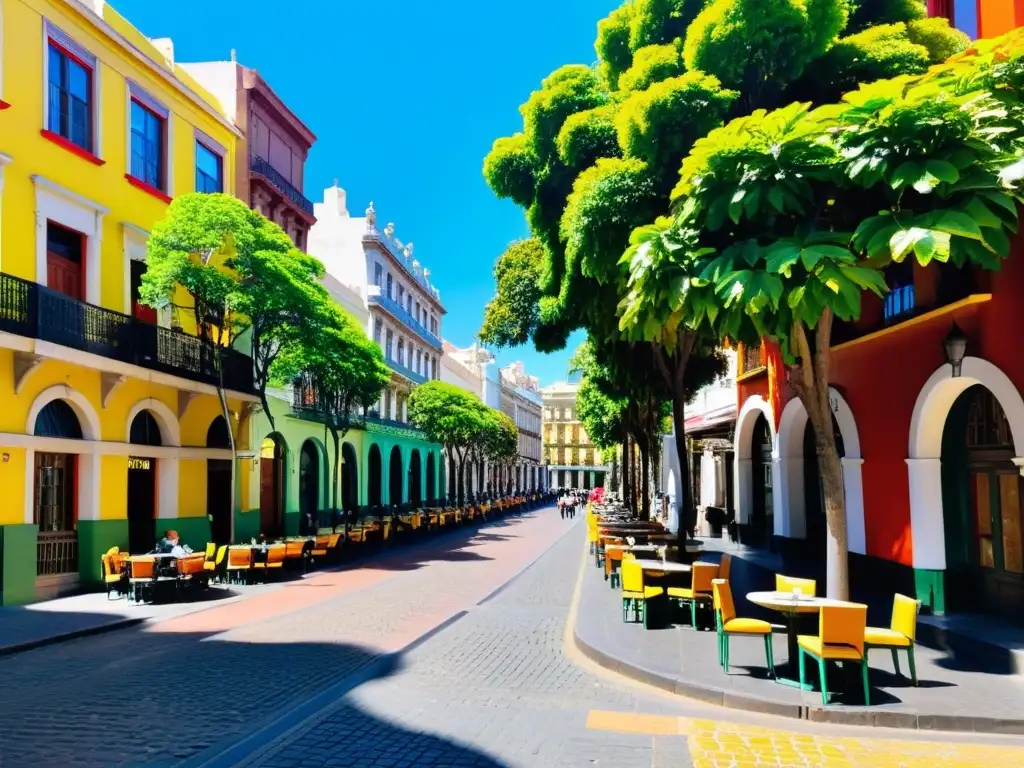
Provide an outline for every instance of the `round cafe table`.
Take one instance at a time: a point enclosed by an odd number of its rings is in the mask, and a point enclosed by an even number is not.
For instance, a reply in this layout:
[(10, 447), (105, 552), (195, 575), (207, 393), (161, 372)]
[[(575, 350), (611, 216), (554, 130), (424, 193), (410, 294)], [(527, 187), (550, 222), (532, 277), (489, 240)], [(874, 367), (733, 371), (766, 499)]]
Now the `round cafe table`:
[(690, 565), (681, 563), (671, 562), (664, 562), (658, 559), (652, 560), (638, 560), (637, 562), (642, 570), (657, 571), (657, 572), (688, 573), (692, 570)]
[(788, 646), (787, 666), (789, 677), (779, 674), (779, 665), (776, 665), (776, 682), (794, 687), (812, 690), (811, 684), (800, 686), (799, 677), (798, 616), (818, 613), (822, 606), (855, 605), (848, 602), (800, 594), (786, 593), (773, 591), (751, 592), (746, 595), (748, 601), (762, 607), (779, 612), (786, 620)]

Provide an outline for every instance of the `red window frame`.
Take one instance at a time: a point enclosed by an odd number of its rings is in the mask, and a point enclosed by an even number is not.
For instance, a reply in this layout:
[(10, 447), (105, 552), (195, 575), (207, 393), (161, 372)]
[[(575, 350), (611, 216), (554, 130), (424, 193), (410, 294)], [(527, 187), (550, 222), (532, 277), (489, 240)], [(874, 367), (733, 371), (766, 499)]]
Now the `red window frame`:
[[(95, 106), (95, 67), (87, 62), (63, 45), (51, 35), (47, 33), (47, 44), (83, 68), (87, 74), (88, 107), (87, 112), (89, 142), (90, 146), (86, 148), (81, 147), (69, 138), (49, 129), (50, 116), (49, 109), (47, 105), (47, 125), (43, 130), (44, 135), (48, 134), (59, 141), (57, 142), (78, 153), (84, 153), (98, 160), (96, 144), (95, 118), (94, 114)], [(47, 92), (46, 97), (48, 105), (51, 74), (47, 63)], [(48, 49), (46, 53), (48, 63), (49, 55)]]
[(151, 193), (169, 203), (171, 199), (166, 193), (169, 186), (169, 180), (170, 170), (168, 160), (168, 143), (167, 118), (161, 115), (141, 100), (132, 95), (130, 102), (139, 106), (159, 122), (160, 127), (159, 168), (162, 184), (158, 186), (150, 184), (140, 177), (133, 174), (131, 169), (132, 157), (131, 139), (133, 132), (132, 128), (131, 115), (129, 112), (128, 161), (128, 172), (126, 176), (129, 182), (143, 190)]

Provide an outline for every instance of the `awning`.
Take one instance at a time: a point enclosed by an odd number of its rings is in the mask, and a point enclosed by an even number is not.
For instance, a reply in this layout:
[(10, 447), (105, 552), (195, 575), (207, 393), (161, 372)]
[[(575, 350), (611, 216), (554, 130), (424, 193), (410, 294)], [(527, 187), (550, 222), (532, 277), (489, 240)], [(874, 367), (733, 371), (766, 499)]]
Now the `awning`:
[(731, 405), (724, 408), (720, 408), (703, 414), (693, 416), (685, 419), (684, 424), (684, 429), (687, 434), (734, 422), (736, 418), (737, 412), (735, 405)]

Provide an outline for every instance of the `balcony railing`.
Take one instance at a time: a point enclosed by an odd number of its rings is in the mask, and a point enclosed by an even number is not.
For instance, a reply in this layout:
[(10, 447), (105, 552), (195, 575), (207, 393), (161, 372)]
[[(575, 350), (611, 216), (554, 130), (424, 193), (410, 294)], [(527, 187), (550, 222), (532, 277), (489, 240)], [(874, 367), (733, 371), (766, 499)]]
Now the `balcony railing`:
[(744, 345), (743, 356), (743, 373), (750, 373), (766, 368), (761, 359), (761, 344), (754, 346)]
[(386, 364), (394, 371), (418, 384), (426, 383), (427, 379), (425, 376), (421, 375), (392, 359), (386, 359)]
[[(127, 315), (76, 300), (30, 281), (0, 273), (0, 331), (53, 343), (190, 380), (215, 386), (220, 384), (215, 346), (189, 334), (148, 323)], [(253, 373), (251, 357), (231, 349), (223, 349), (220, 356), (224, 367), (223, 384), (226, 389), (248, 393), (253, 392)]]
[(371, 305), (375, 304), (382, 307), (420, 337), (426, 343), (439, 352), (442, 348), (442, 342), (437, 336), (431, 333), (418, 321), (399, 303), (382, 292), (380, 286), (372, 285), (368, 287), (368, 300)]
[(73, 531), (61, 531), (57, 532), (39, 531), (37, 539), (37, 576), (49, 576), (78, 573), (78, 548), (77, 533)]
[(313, 215), (313, 203), (308, 199), (266, 160), (254, 154), (251, 158), (250, 170), (254, 173), (264, 176), (286, 197), (308, 214)]

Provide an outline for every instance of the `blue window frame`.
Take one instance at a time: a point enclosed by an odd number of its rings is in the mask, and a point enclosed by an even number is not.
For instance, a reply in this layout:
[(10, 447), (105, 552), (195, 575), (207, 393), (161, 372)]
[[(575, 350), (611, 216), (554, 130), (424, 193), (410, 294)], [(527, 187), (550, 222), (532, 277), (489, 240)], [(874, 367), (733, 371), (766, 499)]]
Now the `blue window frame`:
[(131, 153), (130, 172), (132, 176), (159, 190), (165, 190), (164, 156), (164, 119), (138, 101), (133, 99), (131, 103)]
[(199, 141), (196, 141), (196, 178), (195, 183), (196, 191), (202, 193), (216, 193), (223, 192), (223, 164), (222, 157)]
[(92, 154), (92, 70), (72, 54), (51, 40), (49, 44), (48, 61), (48, 130), (60, 136)]

